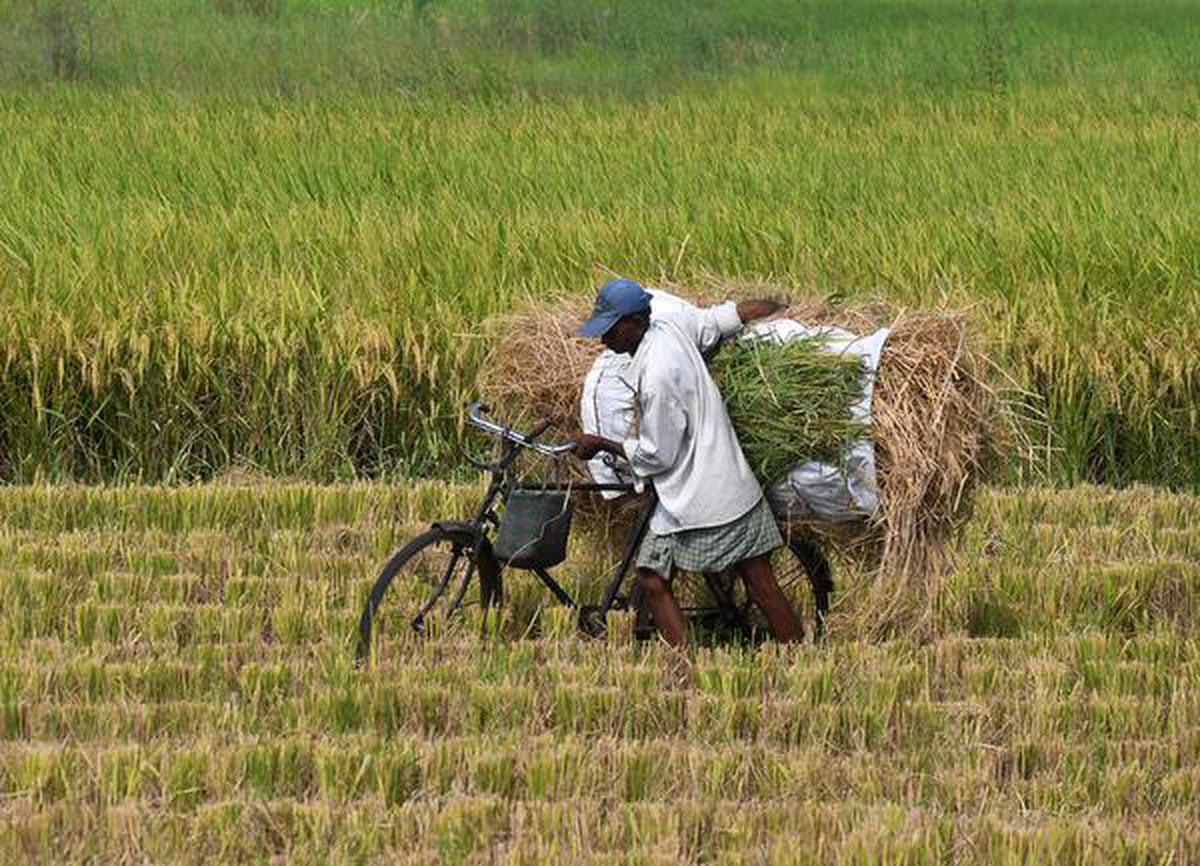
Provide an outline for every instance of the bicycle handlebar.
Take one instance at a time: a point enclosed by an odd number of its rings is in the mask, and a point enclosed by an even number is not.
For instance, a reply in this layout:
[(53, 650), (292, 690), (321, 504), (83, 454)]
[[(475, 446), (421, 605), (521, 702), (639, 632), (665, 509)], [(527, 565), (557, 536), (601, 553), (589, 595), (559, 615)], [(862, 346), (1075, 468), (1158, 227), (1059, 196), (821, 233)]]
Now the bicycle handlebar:
[(467, 414), (468, 422), (474, 427), (499, 437), (505, 441), (530, 449), (545, 456), (553, 457), (573, 451), (576, 445), (573, 441), (555, 445), (546, 445), (535, 442), (534, 438), (550, 426), (548, 421), (538, 425), (534, 430), (527, 434), (523, 434), (508, 427), (489, 420), (483, 416), (489, 409), (477, 401), (468, 405)]

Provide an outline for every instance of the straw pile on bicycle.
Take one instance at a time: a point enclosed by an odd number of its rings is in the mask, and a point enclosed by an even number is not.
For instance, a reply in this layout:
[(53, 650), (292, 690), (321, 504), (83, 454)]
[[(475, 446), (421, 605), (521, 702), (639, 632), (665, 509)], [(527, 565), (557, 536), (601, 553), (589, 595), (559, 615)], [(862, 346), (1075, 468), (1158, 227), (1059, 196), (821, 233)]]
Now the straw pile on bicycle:
[[(1001, 442), (1014, 430), (1003, 402), (984, 380), (988, 364), (962, 311), (893, 312), (876, 303), (839, 305), (817, 298), (800, 299), (776, 286), (711, 281), (699, 290), (676, 287), (655, 291), (654, 306), (771, 296), (792, 296), (784, 318), (756, 324), (714, 354), (709, 363), (745, 452), (785, 530), (813, 537), (845, 556), (890, 576), (874, 582), (855, 627), (880, 634), (918, 625), (931, 614), (931, 584), (942, 574), (951, 541), (970, 513), (974, 487), (983, 479)], [(583, 427), (604, 427), (605, 387), (620, 389), (620, 376), (605, 376), (618, 361), (597, 342), (574, 336), (591, 307), (584, 296), (552, 306), (535, 306), (489, 322), (485, 329), (504, 350), (496, 352), (480, 385), (485, 401), (521, 408), (527, 418), (552, 417), (565, 431), (579, 426), (582, 396)], [(629, 517), (621, 503), (592, 504), (583, 514), (593, 520)], [(590, 471), (599, 479), (614, 471), (593, 460)]]

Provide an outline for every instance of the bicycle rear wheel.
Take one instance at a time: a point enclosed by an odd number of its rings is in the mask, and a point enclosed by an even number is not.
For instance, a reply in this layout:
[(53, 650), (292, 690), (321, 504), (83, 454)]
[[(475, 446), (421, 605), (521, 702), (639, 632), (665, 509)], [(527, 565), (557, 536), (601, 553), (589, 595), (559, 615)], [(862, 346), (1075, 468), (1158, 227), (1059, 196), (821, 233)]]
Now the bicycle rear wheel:
[(490, 543), (467, 524), (435, 524), (432, 528), (412, 539), (388, 560), (369, 592), (360, 620), (357, 657), (360, 662), (369, 657), (373, 644), (402, 629), (424, 635), (433, 622), (445, 623), (464, 610), (475, 608), (486, 609), (500, 603), (502, 596), (501, 569), (492, 552)]
[[(748, 596), (743, 581), (730, 569), (718, 574), (680, 573), (673, 582), (673, 591), (690, 625), (716, 641), (741, 640), (757, 643), (771, 636), (765, 617)], [(822, 551), (812, 544), (795, 540), (773, 552), (771, 560), (777, 583), (797, 614), (803, 619), (806, 609), (812, 608), (812, 631), (817, 640), (823, 636), (830, 595), (833, 589), (830, 566)]]

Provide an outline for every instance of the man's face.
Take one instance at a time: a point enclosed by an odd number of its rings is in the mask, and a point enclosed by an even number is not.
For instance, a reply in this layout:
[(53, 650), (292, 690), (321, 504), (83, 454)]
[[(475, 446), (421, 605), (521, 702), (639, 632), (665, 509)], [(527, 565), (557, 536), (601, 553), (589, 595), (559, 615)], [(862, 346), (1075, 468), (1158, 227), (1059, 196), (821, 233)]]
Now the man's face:
[(605, 347), (619, 354), (633, 355), (640, 344), (648, 325), (645, 319), (639, 315), (629, 315), (618, 320), (601, 338)]

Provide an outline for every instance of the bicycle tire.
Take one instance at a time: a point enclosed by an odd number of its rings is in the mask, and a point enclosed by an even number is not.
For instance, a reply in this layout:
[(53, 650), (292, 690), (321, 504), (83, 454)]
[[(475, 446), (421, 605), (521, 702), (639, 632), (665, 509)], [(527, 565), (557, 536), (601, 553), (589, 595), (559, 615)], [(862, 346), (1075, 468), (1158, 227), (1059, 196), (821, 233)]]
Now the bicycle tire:
[[(768, 635), (765, 620), (749, 598), (741, 579), (730, 569), (723, 573), (706, 575), (681, 572), (673, 582), (673, 588), (687, 621), (707, 632), (725, 638), (757, 643)], [(817, 641), (823, 637), (833, 584), (831, 568), (822, 550), (814, 544), (794, 540), (778, 549), (773, 563), (780, 588), (798, 614), (811, 604), (813, 611), (813, 636)], [(645, 600), (639, 598), (638, 610), (639, 622), (644, 623), (643, 634), (653, 635), (653, 627)]]
[[(477, 604), (485, 609), (500, 603), (502, 599), (501, 567), (493, 555), (489, 541), (468, 524), (446, 523), (434, 525), (408, 542), (388, 559), (369, 591), (359, 622), (356, 658), (360, 664), (369, 657), (375, 625), (389, 589), (397, 577), (406, 572), (425, 584), (426, 596), (416, 593), (409, 601), (409, 612), (413, 617), (408, 624), (415, 632), (423, 633), (425, 619), (441, 606), (440, 616), (451, 617), (466, 604)], [(422, 557), (438, 548), (448, 548), (440, 552), (449, 559), (440, 569), (442, 576), (437, 578), (436, 571), (420, 568)], [(477, 595), (471, 592), (471, 583), (477, 584)], [(479, 552), (478, 558), (472, 558), (477, 547)]]
[[(801, 616), (806, 604), (806, 596), (812, 599), (813, 638), (819, 642), (824, 636), (831, 595), (833, 591), (832, 569), (824, 553), (818, 545), (807, 540), (793, 539), (782, 548), (776, 563), (776, 577), (781, 589), (797, 613)], [(761, 613), (746, 596), (742, 586), (741, 616), (748, 627), (750, 639), (757, 640), (757, 633), (766, 629), (766, 622)], [(782, 553), (786, 549), (792, 556)], [(809, 592), (803, 591), (806, 585)]]

